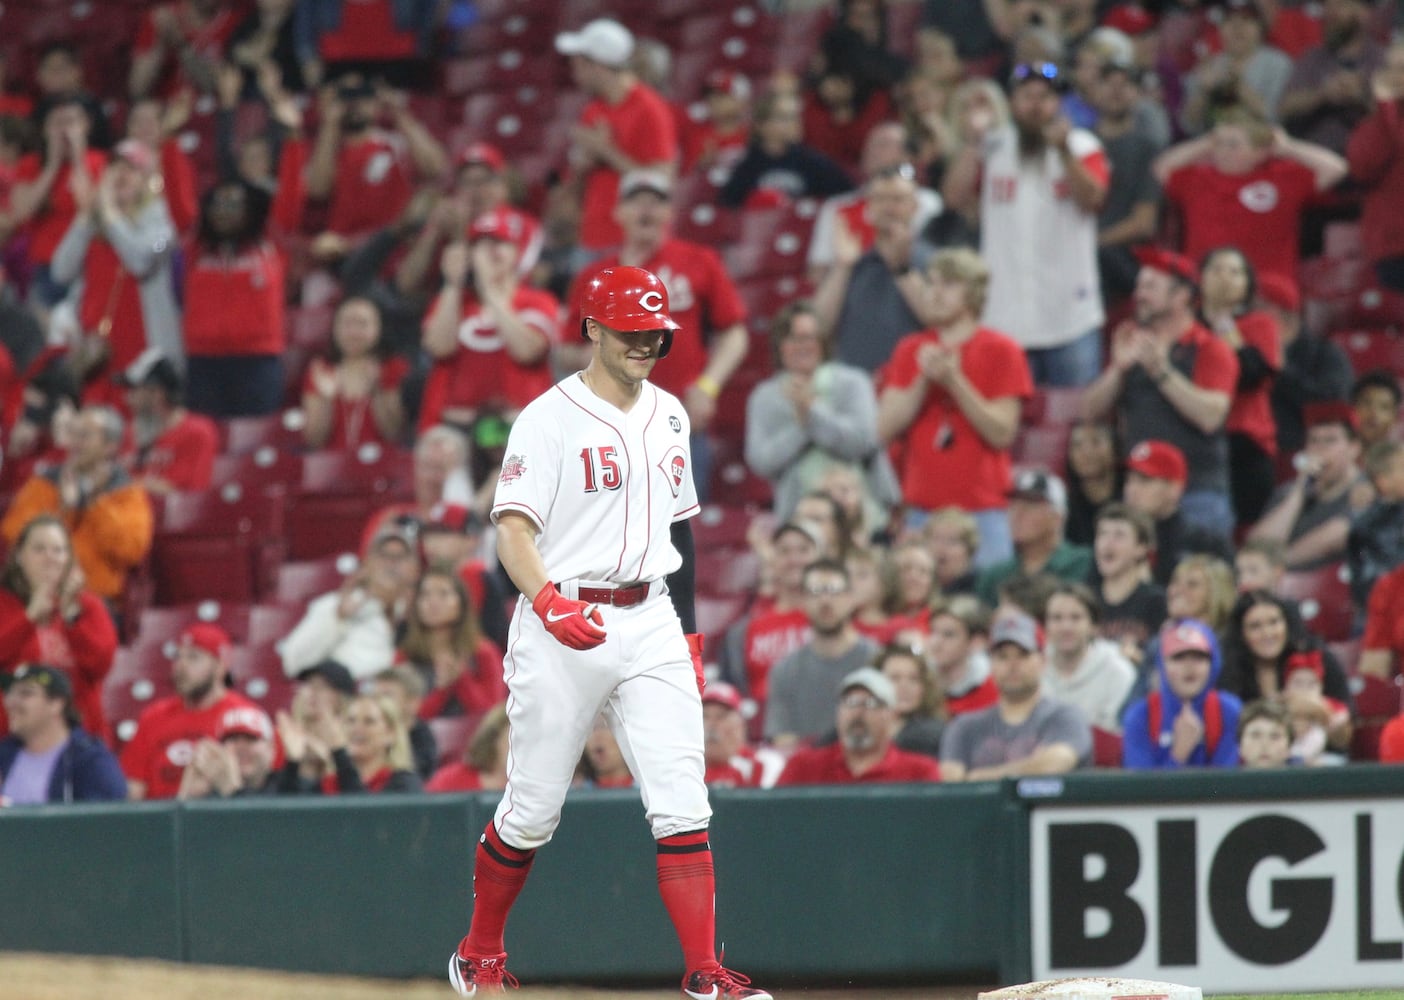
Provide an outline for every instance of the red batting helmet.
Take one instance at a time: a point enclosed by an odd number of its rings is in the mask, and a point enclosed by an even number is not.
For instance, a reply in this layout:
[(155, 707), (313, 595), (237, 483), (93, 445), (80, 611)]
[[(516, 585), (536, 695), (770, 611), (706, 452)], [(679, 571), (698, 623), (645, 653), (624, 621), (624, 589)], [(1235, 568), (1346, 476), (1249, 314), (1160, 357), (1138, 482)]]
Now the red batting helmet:
[(663, 330), (664, 334), (659, 350), (659, 358), (665, 357), (671, 347), (673, 332), (681, 328), (669, 315), (668, 292), (662, 281), (653, 273), (638, 267), (619, 266), (600, 270), (586, 286), (581, 308), (581, 336), (587, 338), (586, 321), (592, 319), (614, 330), (629, 332)]

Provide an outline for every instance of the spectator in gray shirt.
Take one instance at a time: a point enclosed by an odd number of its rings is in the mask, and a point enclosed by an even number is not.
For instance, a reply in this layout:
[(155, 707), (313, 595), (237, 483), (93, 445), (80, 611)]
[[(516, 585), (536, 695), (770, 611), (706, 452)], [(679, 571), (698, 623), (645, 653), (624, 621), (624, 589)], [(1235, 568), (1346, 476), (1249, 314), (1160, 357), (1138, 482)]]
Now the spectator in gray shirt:
[(753, 472), (771, 481), (775, 489), (774, 509), (779, 520), (788, 520), (801, 496), (817, 488), (830, 468), (843, 465), (859, 472), (865, 483), (865, 508), (871, 518), (879, 513), (873, 507), (888, 510), (901, 499), (895, 476), (878, 439), (876, 398), (872, 378), (865, 371), (832, 359), (832, 341), (820, 329), (811, 305), (803, 299), (786, 306), (775, 316), (770, 333), (777, 372), (755, 387), (747, 402), (745, 458)]
[(847, 569), (841, 561), (822, 559), (808, 565), (803, 576), (803, 606), (811, 628), (811, 640), (778, 662), (770, 673), (764, 732), (768, 741), (783, 749), (829, 732), (833, 725), (834, 702), (844, 678), (870, 662), (878, 647), (858, 633), (852, 622), (854, 609)]
[(1017, 611), (999, 616), (990, 633), (990, 666), (999, 699), (994, 706), (955, 718), (947, 727), (941, 744), (941, 768), (943, 781), (993, 780), (1008, 777), (1060, 774), (1091, 765), (1092, 743), (1090, 724), (1082, 710), (1044, 695), (1042, 688), (1045, 666), (1042, 631), (1032, 618)]

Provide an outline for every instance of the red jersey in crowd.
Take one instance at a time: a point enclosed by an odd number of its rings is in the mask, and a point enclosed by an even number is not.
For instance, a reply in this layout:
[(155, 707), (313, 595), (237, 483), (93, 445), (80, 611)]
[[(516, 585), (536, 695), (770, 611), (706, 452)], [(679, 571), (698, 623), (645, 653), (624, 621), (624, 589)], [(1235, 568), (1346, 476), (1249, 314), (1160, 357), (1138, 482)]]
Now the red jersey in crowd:
[[(674, 165), (680, 157), (675, 123), (668, 105), (656, 92), (641, 83), (636, 83), (616, 106), (597, 98), (586, 105), (581, 114), (581, 124), (587, 127), (607, 126), (615, 146), (638, 166)], [(585, 175), (580, 224), (580, 244), (587, 249), (596, 250), (616, 246), (622, 241), (622, 232), (612, 216), (617, 199), (620, 174), (611, 167), (596, 165)]]
[(1198, 262), (1211, 250), (1223, 246), (1237, 246), (1254, 266), (1259, 276), (1272, 273), (1296, 281), (1300, 222), (1304, 208), (1316, 195), (1315, 175), (1307, 168), (1291, 160), (1273, 156), (1245, 175), (1228, 175), (1207, 164), (1192, 164), (1171, 173), (1164, 188), (1167, 199), (1177, 204), (1184, 217), (1184, 254)]
[(706, 784), (721, 787), (759, 787), (763, 776), (764, 769), (754, 750), (748, 747), (744, 747), (724, 764), (708, 764), (705, 771), (704, 780)]
[(227, 710), (242, 707), (257, 708), (256, 704), (237, 692), (229, 691), (208, 708), (190, 709), (179, 695), (171, 695), (150, 706), (139, 716), (137, 732), (121, 753), (121, 766), (129, 780), (144, 783), (146, 799), (172, 798), (178, 792), (185, 767), (191, 762), (195, 747), (202, 738), (215, 739), (220, 721)]
[(414, 193), (414, 179), (404, 139), (393, 133), (372, 129), (366, 135), (346, 140), (338, 151), (327, 229), (341, 235), (358, 235), (384, 227), (398, 218)]
[(777, 785), (818, 784), (864, 784), (902, 782), (936, 782), (941, 780), (939, 763), (930, 757), (898, 749), (895, 745), (889, 745), (887, 752), (877, 764), (860, 775), (854, 775), (845, 760), (842, 742), (836, 742), (825, 747), (800, 749), (791, 757), (778, 779)]
[(396, 27), (392, 0), (351, 0), (340, 5), (339, 22), (334, 30), (326, 31), (318, 35), (318, 52), (323, 61), (387, 61), (413, 58), (417, 53), (418, 41), (416, 30)]
[(485, 712), (506, 700), (508, 692), (504, 677), (502, 651), (489, 639), (484, 638), (479, 640), (471, 662), (453, 683), (429, 691), (422, 701), (418, 712), (419, 718), (427, 720), (443, 716), (471, 714)]
[[(638, 265), (658, 276), (668, 290), (670, 316), (682, 327), (674, 335), (666, 363), (657, 366), (649, 379), (657, 386), (680, 398), (705, 370), (707, 359), (706, 332), (722, 330), (746, 320), (746, 307), (719, 255), (709, 247), (672, 237), (665, 241), (654, 256)], [(618, 254), (613, 254), (600, 260), (597, 267), (581, 271), (572, 287), (569, 315), (563, 335), (578, 334), (581, 320), (580, 310), (585, 289), (597, 271), (620, 265)]]
[[(30, 241), (28, 251), (29, 260), (37, 264), (48, 264), (67, 230), (76, 216), (77, 208), (70, 186), (71, 165), (66, 158), (59, 168), (44, 204), (29, 222)], [(14, 177), (14, 184), (30, 184), (39, 178), (44, 168), (43, 157), (37, 153), (29, 153), (20, 159)], [(106, 166), (107, 156), (101, 151), (88, 149), (83, 160), (95, 188)]]
[(193, 491), (209, 489), (211, 485), (214, 458), (219, 449), (219, 433), (215, 424), (209, 417), (187, 411), (181, 420), (166, 429), (144, 449), (134, 450), (129, 456), (133, 474), (138, 477), (151, 476), (164, 479), (176, 490)]
[(484, 790), (480, 773), (474, 768), (462, 762), (455, 761), (438, 768), (425, 785), (425, 792), (463, 792)]
[[(912, 424), (899, 437), (894, 462), (898, 470), (905, 503), (928, 511), (951, 505), (969, 511), (1006, 508), (1013, 464), (1008, 450), (991, 447), (978, 433), (949, 393), (939, 385), (931, 384)], [(969, 381), (987, 399), (1010, 397), (1025, 400), (1033, 394), (1033, 384), (1023, 349), (1011, 338), (982, 326), (959, 347), (959, 366)], [(940, 331), (926, 330), (900, 339), (888, 364), (879, 372), (878, 387), (906, 388), (915, 382), (919, 374), (917, 353), (925, 343), (940, 344)]]
[(801, 608), (786, 611), (770, 610), (753, 614), (746, 627), (743, 646), (745, 671), (751, 697), (763, 706), (768, 694), (768, 676), (772, 667), (783, 658), (797, 650), (809, 641), (811, 633), (808, 617)]
[(187, 251), (184, 305), (185, 343), (189, 356), (210, 357), (282, 354), (285, 347), (285, 266), (282, 254), (271, 242), (264, 241), (229, 254), (194, 244)]
[(1366, 258), (1373, 262), (1404, 255), (1404, 96), (1390, 102), (1376, 102), (1373, 113), (1356, 127), (1349, 138), (1346, 153), (1353, 179), (1364, 187), (1361, 221), (1361, 236)]
[[(509, 356), (498, 328), (469, 288), (463, 291), (462, 319), (458, 331), (458, 345), (453, 354), (436, 362), (426, 382), (419, 421), (420, 431), (437, 424), (446, 409), (481, 410), (485, 408), (517, 411), (554, 384), (548, 353), (530, 365), (519, 364)], [(558, 301), (546, 291), (520, 286), (513, 296), (512, 307), (518, 318), (552, 344), (557, 340)], [(425, 315), (432, 315), (436, 304), (431, 304)]]
[[(372, 395), (353, 399), (339, 393), (332, 397), (332, 428), (325, 449), (350, 450), (367, 443), (377, 443), (386, 447), (397, 446), (399, 442), (385, 439), (371, 413)], [(404, 357), (394, 356), (381, 360), (377, 385), (373, 392), (396, 391), (410, 371), (409, 363)], [(316, 393), (314, 369), (309, 367), (303, 383), (303, 393)]]
[[(1225, 426), (1226, 432), (1248, 436), (1262, 452), (1270, 457), (1275, 457), (1277, 453), (1276, 428), (1271, 399), (1273, 380), (1270, 376), (1251, 389), (1238, 389), (1234, 391), (1231, 407)], [(1236, 323), (1245, 345), (1257, 349), (1274, 374), (1281, 370), (1283, 362), (1282, 348), (1276, 318), (1265, 312), (1250, 312), (1238, 317)]]
[[(103, 682), (111, 667), (118, 642), (115, 628), (105, 604), (96, 594), (85, 591), (78, 596), (79, 613), (72, 622), (66, 622), (57, 608), (48, 621), (37, 625), (30, 620), (25, 606), (11, 590), (0, 586), (0, 672), (8, 673), (25, 663), (43, 663), (58, 668), (67, 674), (73, 687), (73, 703), (86, 732), (105, 740), (110, 738), (102, 700)], [(4, 710), (0, 703), (0, 736), (8, 731)]]

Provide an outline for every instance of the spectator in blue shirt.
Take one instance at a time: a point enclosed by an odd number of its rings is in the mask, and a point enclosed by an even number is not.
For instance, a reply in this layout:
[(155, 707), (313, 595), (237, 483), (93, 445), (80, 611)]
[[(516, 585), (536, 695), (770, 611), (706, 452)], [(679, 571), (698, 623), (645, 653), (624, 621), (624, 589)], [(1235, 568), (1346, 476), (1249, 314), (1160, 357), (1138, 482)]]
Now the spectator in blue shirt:
[(127, 799), (127, 783), (116, 758), (102, 742), (79, 728), (71, 684), (65, 673), (49, 665), (23, 664), (11, 674), (0, 676), (0, 684), (5, 690), (4, 702), (11, 733), (0, 741), (0, 806)]
[(1214, 687), (1223, 662), (1214, 631), (1206, 624), (1193, 618), (1170, 622), (1160, 633), (1158, 664), (1160, 675), (1160, 689), (1131, 704), (1123, 716), (1123, 765), (1130, 769), (1175, 769), (1183, 767), (1235, 767), (1238, 761), (1237, 728), (1242, 706), (1237, 696)]

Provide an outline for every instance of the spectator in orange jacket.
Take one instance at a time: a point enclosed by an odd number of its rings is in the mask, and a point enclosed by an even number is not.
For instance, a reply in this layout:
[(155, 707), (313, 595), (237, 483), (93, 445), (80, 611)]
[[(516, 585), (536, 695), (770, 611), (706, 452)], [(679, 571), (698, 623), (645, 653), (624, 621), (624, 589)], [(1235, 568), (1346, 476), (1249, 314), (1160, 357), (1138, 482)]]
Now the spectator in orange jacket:
[(154, 525), (150, 500), (144, 488), (133, 482), (117, 458), (125, 432), (121, 415), (107, 406), (85, 407), (75, 418), (70, 449), (62, 465), (37, 472), (20, 489), (0, 525), (0, 535), (13, 544), (29, 521), (41, 514), (55, 514), (71, 534), (74, 555), (92, 590), (110, 602), (121, 596), (127, 573), (143, 560), (151, 547)]

